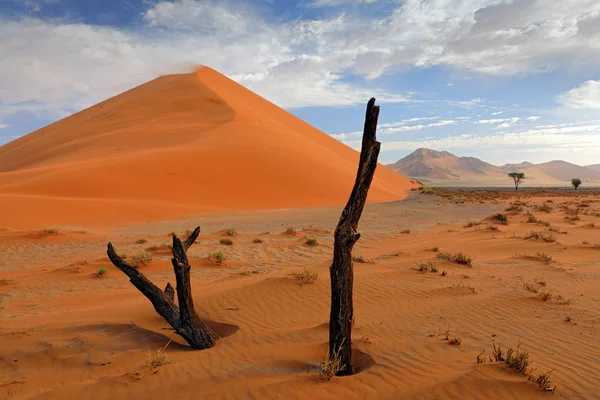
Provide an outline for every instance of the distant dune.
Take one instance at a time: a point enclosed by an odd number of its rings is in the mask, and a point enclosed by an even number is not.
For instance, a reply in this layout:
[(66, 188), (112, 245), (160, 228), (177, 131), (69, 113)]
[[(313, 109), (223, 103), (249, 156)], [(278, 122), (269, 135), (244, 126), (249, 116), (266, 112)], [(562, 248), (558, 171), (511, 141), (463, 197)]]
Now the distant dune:
[(599, 171), (600, 173), (600, 164), (592, 164), (594, 165), (589, 165), (585, 166), (586, 168), (591, 169), (597, 171)]
[[(0, 147), (0, 207), (11, 212), (3, 215), (0, 226), (37, 227), (50, 224), (80, 226), (122, 224), (157, 220), (213, 211), (343, 205), (349, 196), (357, 169), (358, 153), (210, 68), (202, 68), (193, 73), (160, 77)], [(369, 203), (402, 199), (414, 183), (380, 164), (369, 194)]]
[(600, 166), (590, 166), (584, 167), (558, 160), (540, 164), (534, 164), (527, 162), (516, 164), (506, 164), (502, 166), (495, 166), (473, 157), (458, 157), (446, 151), (439, 152), (435, 150), (420, 148), (407, 156), (388, 166), (392, 169), (406, 176), (432, 185), (449, 186), (512, 186), (506, 175), (509, 172), (524, 172), (526, 176), (525, 186), (569, 186), (571, 178), (580, 178), (583, 182), (583, 186), (589, 185), (600, 186)]

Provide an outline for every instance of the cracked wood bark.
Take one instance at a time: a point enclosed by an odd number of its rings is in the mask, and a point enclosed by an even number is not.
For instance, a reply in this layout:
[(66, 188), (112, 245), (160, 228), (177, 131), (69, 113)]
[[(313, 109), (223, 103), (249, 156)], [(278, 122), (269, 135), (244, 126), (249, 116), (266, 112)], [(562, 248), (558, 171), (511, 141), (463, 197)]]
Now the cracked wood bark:
[(117, 254), (112, 243), (108, 243), (107, 254), (112, 263), (129, 277), (131, 283), (151, 301), (157, 313), (161, 316), (172, 326), (176, 333), (183, 337), (193, 349), (206, 349), (214, 346), (219, 337), (207, 326), (201, 320), (195, 312), (191, 290), (190, 273), (191, 269), (188, 262), (186, 252), (195, 241), (200, 232), (200, 227), (197, 227), (187, 240), (183, 242), (173, 233), (173, 254), (172, 263), (177, 282), (176, 289), (179, 307), (174, 303), (175, 291), (169, 282), (164, 291), (157, 287), (143, 274)]
[(354, 372), (351, 363), (351, 339), (353, 316), (353, 266), (351, 253), (354, 245), (360, 237), (357, 228), (375, 172), (381, 144), (376, 139), (376, 131), (379, 112), (379, 106), (375, 106), (375, 98), (371, 98), (367, 105), (362, 144), (358, 169), (354, 186), (349, 199), (342, 213), (335, 231), (333, 263), (330, 268), (331, 290), (331, 307), (329, 327), (329, 358), (338, 357), (343, 367), (337, 375), (350, 375)]

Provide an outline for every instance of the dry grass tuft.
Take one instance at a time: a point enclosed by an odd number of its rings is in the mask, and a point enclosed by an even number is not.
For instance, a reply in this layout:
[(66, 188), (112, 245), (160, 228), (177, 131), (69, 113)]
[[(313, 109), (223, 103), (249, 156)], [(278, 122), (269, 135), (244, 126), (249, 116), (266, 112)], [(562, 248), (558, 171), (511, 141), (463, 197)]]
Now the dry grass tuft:
[(548, 301), (552, 299), (554, 295), (553, 294), (552, 292), (548, 291), (544, 291), (540, 293), (539, 296), (543, 301)]
[(52, 228), (47, 228), (43, 230), (42, 229), (41, 236), (59, 235), (58, 234), (60, 233), (60, 229), (55, 227), (50, 227)]
[(543, 241), (547, 243), (556, 242), (557, 238), (554, 235), (550, 234), (546, 234), (542, 232), (530, 232), (529, 234), (525, 236), (525, 240), (530, 239), (539, 240)]
[(465, 226), (465, 228), (470, 228), (475, 226), (479, 226), (481, 224), (480, 222), (472, 221), (468, 223)]
[(149, 349), (146, 354), (146, 365), (147, 365), (154, 369), (164, 365), (172, 364), (174, 362), (169, 359), (166, 349), (171, 342), (170, 340), (164, 347), (157, 349), (154, 355)]
[(214, 260), (215, 261), (217, 265), (222, 265), (225, 259), (225, 258), (222, 252), (221, 251), (210, 254), (209, 253), (209, 258)]
[(341, 347), (335, 352), (331, 358), (328, 353), (326, 358), (321, 364), (318, 379), (324, 381), (330, 381), (334, 376), (345, 368), (345, 366), (341, 361), (339, 352), (340, 353), (343, 347), (343, 341)]
[(97, 276), (99, 276), (100, 277), (105, 275), (107, 271), (106, 270), (105, 268), (99, 268), (97, 272)]
[(543, 389), (548, 392), (553, 393), (555, 392), (556, 386), (552, 384), (550, 379), (551, 373), (555, 370), (553, 369), (545, 373), (534, 375), (530, 373), (528, 379), (536, 383)]
[(489, 219), (496, 222), (497, 223), (505, 225), (508, 224), (508, 219), (506, 215), (501, 213), (496, 213), (489, 217)]
[(440, 259), (444, 260), (451, 261), (458, 264), (467, 266), (472, 267), (472, 263), (473, 259), (472, 257), (467, 255), (461, 251), (455, 254), (453, 254), (441, 252), (437, 254), (437, 258)]
[(305, 268), (302, 270), (292, 272), (292, 275), (298, 280), (301, 285), (306, 284), (310, 284), (316, 282), (318, 278), (319, 274), (319, 272), (315, 269), (311, 269)]
[(352, 258), (353, 262), (358, 263), (364, 263), (372, 264), (376, 263), (372, 260), (365, 259), (364, 256), (360, 255), (356, 255), (358, 256), (352, 256)]
[(541, 212), (550, 213), (553, 209), (549, 204), (545, 203), (541, 205), (536, 205), (535, 208), (536, 210)]
[(153, 257), (151, 253), (147, 251), (141, 251), (132, 255), (132, 260), (133, 266), (137, 267), (144, 266), (148, 264), (152, 261)]
[(523, 286), (526, 290), (531, 292), (534, 293), (538, 293), (538, 289), (534, 284), (527, 282), (523, 282)]
[(226, 235), (232, 237), (237, 235), (237, 231), (233, 228), (229, 228), (225, 230)]
[(14, 282), (10, 279), (6, 279), (2, 278), (1, 280), (0, 278), (0, 285), (8, 285)]
[(219, 243), (223, 245), (225, 245), (229, 246), (233, 245), (233, 241), (231, 239), (225, 238), (224, 239), (220, 239)]
[(252, 242), (256, 244), (264, 243), (264, 240), (259, 238), (256, 238), (255, 240), (254, 238)]
[(460, 345), (462, 343), (462, 339), (459, 337), (453, 337), (449, 342), (450, 345)]
[(316, 238), (306, 238), (305, 244), (309, 245), (310, 246), (315, 246), (319, 243), (318, 242)]
[(291, 227), (288, 227), (284, 234), (286, 234), (290, 236), (296, 236), (297, 232), (295, 228)]
[(140, 239), (136, 241), (135, 244), (143, 244), (147, 243), (147, 240), (145, 239)]
[(548, 254), (549, 253), (537, 252), (536, 255), (536, 257), (540, 259), (546, 263), (551, 263), (553, 260), (552, 255)]

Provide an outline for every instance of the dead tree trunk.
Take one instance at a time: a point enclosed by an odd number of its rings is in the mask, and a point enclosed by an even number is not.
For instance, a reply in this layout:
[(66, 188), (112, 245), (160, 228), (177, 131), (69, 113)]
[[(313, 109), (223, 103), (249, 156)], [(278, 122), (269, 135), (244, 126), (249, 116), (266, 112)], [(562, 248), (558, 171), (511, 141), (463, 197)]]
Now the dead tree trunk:
[(357, 228), (366, 200), (368, 191), (374, 175), (380, 149), (380, 143), (376, 141), (376, 131), (379, 112), (379, 106), (375, 106), (375, 98), (371, 98), (367, 105), (360, 159), (355, 183), (349, 199), (342, 213), (335, 231), (333, 263), (330, 269), (331, 287), (331, 307), (329, 329), (329, 359), (339, 358), (342, 368), (337, 375), (349, 375), (353, 373), (353, 368), (351, 364), (351, 335), (353, 319), (353, 268), (351, 252), (354, 245), (360, 238)]
[(143, 274), (117, 254), (112, 243), (108, 243), (107, 254), (112, 263), (130, 278), (130, 282), (150, 300), (156, 311), (160, 315), (172, 326), (174, 330), (188, 342), (193, 349), (206, 349), (214, 346), (219, 337), (199, 319), (195, 311), (191, 292), (190, 267), (187, 258), (186, 252), (195, 241), (201, 231), (198, 226), (184, 243), (173, 233), (172, 265), (174, 269), (179, 307), (174, 303), (175, 291), (169, 282), (163, 292), (148, 279)]

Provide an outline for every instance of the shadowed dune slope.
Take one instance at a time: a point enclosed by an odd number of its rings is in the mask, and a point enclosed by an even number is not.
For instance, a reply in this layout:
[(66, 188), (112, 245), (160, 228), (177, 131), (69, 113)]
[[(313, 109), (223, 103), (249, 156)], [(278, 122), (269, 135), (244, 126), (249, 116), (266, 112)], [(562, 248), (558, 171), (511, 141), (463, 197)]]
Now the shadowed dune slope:
[[(349, 196), (357, 169), (358, 153), (210, 68), (205, 67), (189, 74), (163, 76), (0, 147), (0, 208), (12, 210), (0, 224), (15, 227), (31, 227), (50, 224), (77, 226), (103, 226), (155, 220), (212, 211), (343, 205)], [(369, 194), (369, 203), (402, 199), (413, 184), (406, 178), (380, 164)]]

